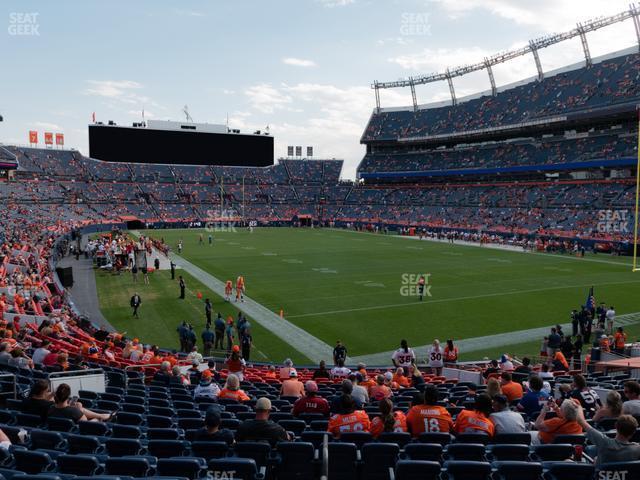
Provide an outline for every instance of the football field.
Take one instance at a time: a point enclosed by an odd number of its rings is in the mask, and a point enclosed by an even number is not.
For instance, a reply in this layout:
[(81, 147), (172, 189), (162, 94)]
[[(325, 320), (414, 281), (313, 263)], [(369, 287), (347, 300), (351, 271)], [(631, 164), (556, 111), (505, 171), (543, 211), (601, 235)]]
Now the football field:
[[(593, 254), (583, 259), (568, 255), (535, 254), (417, 240), (399, 236), (326, 229), (258, 228), (251, 233), (244, 229), (213, 233), (213, 246), (208, 245), (206, 231), (198, 229), (147, 231), (151, 236), (164, 239), (176, 253), (180, 238), (184, 245), (182, 257), (222, 281), (244, 275), (247, 296), (274, 312), (284, 311), (285, 318), (329, 345), (340, 339), (346, 344), (352, 357), (395, 349), (402, 337), (411, 345), (426, 345), (436, 338), (457, 340), (528, 329), (568, 321), (570, 311), (585, 302), (589, 287), (594, 286), (596, 301), (614, 305), (618, 314), (640, 311), (639, 294), (640, 276), (631, 272), (629, 258)], [(295, 356), (297, 352), (267, 332), (254, 331), (254, 339), (274, 361), (281, 361), (290, 349)], [(172, 344), (166, 345), (163, 333), (151, 328), (145, 338), (164, 346), (176, 346), (175, 329), (168, 329)], [(414, 293), (418, 274), (428, 274), (428, 295), (421, 303)], [(214, 310), (234, 308), (214, 297)], [(98, 281), (103, 310), (104, 283)], [(177, 324), (177, 319), (171, 318), (167, 325)], [(165, 314), (175, 316), (175, 310), (169, 309)], [(196, 306), (187, 316), (198, 314)], [(205, 241), (199, 244), (201, 232)], [(163, 317), (162, 308), (156, 315)]]

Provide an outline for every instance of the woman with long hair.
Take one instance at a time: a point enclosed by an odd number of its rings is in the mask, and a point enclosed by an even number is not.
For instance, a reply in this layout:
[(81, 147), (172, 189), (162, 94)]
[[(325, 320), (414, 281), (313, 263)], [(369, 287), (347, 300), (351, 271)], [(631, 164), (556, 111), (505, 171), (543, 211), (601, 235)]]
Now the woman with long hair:
[(456, 364), (458, 359), (459, 351), (457, 346), (455, 346), (452, 339), (448, 339), (445, 346), (444, 351), (443, 359), (446, 366), (452, 366)]
[(495, 395), (502, 394), (500, 383), (497, 379), (492, 377), (487, 380), (487, 387), (486, 392), (492, 399)]
[(375, 439), (383, 432), (407, 432), (407, 427), (405, 414), (399, 410), (393, 411), (393, 403), (388, 397), (379, 402), (380, 416), (377, 416), (372, 420), (370, 432)]

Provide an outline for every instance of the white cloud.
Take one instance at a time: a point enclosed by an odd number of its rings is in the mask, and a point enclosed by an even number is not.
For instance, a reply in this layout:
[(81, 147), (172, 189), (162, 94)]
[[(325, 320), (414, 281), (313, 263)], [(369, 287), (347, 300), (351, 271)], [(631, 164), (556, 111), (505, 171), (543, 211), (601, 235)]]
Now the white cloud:
[(278, 109), (282, 109), (292, 102), (292, 98), (284, 94), (276, 88), (269, 84), (260, 84), (249, 87), (245, 92), (246, 97), (247, 96), (252, 107), (264, 113), (272, 113)]
[(398, 37), (389, 37), (377, 40), (376, 44), (380, 46), (389, 45), (394, 45), (405, 46), (414, 43), (413, 39), (406, 37), (400, 36)]
[(141, 84), (137, 82), (129, 80), (116, 81), (112, 80), (88, 80), (90, 87), (85, 90), (85, 94), (120, 99), (131, 94), (130, 90), (135, 89), (143, 88)]
[(319, 3), (326, 7), (331, 8), (338, 7), (342, 7), (355, 3), (355, 0), (315, 0)]
[[(142, 117), (142, 110), (130, 110), (126, 112), (129, 116), (130, 116), (141, 119)], [(145, 109), (144, 112), (145, 119), (149, 119), (156, 118), (156, 115), (152, 112)]]
[(47, 122), (38, 121), (33, 123), (34, 126), (48, 130), (55, 130), (60, 131), (64, 129), (60, 126), (56, 124)]
[(292, 57), (282, 58), (282, 62), (287, 65), (302, 67), (316, 67), (317, 65), (314, 61), (306, 59), (301, 59)]
[(232, 95), (236, 93), (235, 90), (225, 89), (223, 89), (222, 92), (225, 95)]
[(174, 9), (174, 13), (175, 13), (180, 16), (193, 17), (203, 17), (206, 15), (203, 13), (198, 11), (185, 9)]

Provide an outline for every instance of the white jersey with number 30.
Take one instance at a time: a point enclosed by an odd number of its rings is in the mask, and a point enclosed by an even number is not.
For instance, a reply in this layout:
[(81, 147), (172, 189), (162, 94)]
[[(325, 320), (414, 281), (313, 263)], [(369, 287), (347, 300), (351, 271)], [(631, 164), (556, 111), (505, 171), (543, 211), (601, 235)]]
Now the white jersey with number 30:
[(392, 356), (392, 360), (394, 360), (398, 366), (403, 367), (407, 367), (411, 365), (411, 364), (415, 362), (415, 354), (413, 350), (409, 347), (407, 353), (403, 348), (399, 348), (394, 352)]
[(443, 352), (442, 348), (436, 349), (433, 345), (428, 349), (427, 356), (427, 360), (430, 367), (438, 368), (443, 367)]

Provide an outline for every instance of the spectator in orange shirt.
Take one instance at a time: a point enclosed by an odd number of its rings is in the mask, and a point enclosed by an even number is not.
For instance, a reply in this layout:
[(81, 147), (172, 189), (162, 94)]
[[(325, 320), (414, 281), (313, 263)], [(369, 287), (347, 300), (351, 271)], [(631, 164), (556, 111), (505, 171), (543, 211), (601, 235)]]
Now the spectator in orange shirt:
[(416, 394), (412, 402), (412, 406), (409, 410), (407, 416), (407, 423), (408, 429), (414, 438), (425, 432), (439, 432), (448, 433), (452, 431), (453, 427), (453, 421), (450, 413), (445, 407), (438, 405), (439, 392), (434, 385), (427, 385), (423, 394)]
[(393, 403), (389, 398), (379, 401), (380, 416), (376, 416), (371, 422), (370, 432), (374, 438), (378, 438), (381, 433), (386, 432), (407, 432), (407, 427), (406, 418), (403, 412), (399, 410), (393, 411)]
[(237, 376), (233, 374), (229, 374), (227, 378), (225, 386), (220, 392), (218, 396), (219, 399), (231, 399), (235, 400), (239, 402), (249, 401), (250, 397), (242, 390), (239, 387), (239, 380)]
[[(565, 399), (559, 408), (554, 400), (550, 399), (543, 407), (533, 426), (539, 431), (532, 432), (532, 444), (546, 444), (553, 443), (554, 438), (558, 435), (565, 434), (581, 434), (583, 431), (577, 420), (579, 407), (579, 401), (572, 399)], [(544, 419), (549, 411), (555, 412), (558, 416), (547, 420)]]
[(500, 379), (501, 387), (502, 394), (505, 395), (510, 403), (519, 400), (523, 397), (523, 388), (521, 384), (513, 381), (512, 378), (512, 374), (509, 372), (503, 372)]
[(494, 426), (489, 417), (493, 410), (492, 403), (492, 399), (486, 393), (481, 393), (476, 396), (474, 410), (463, 410), (458, 415), (454, 427), (455, 434), (470, 433), (485, 433), (491, 437), (494, 435)]
[(355, 406), (352, 397), (347, 394), (343, 394), (340, 399), (340, 412), (330, 417), (327, 431), (333, 434), (334, 438), (339, 438), (342, 433), (362, 431), (370, 432), (371, 424), (368, 415), (363, 410), (355, 410)]
[(618, 327), (614, 337), (614, 346), (615, 352), (621, 355), (624, 353), (626, 343), (627, 335), (624, 331), (623, 327)]
[(564, 354), (560, 351), (557, 351), (554, 356), (553, 359), (553, 370), (556, 371), (568, 371), (569, 369), (569, 365)]
[(292, 368), (289, 373), (290, 374), (290, 378), (282, 382), (281, 391), (281, 396), (288, 396), (300, 398), (300, 397), (304, 396), (304, 387), (303, 383), (298, 380), (298, 376), (296, 370)]
[(369, 394), (370, 399), (375, 401), (379, 401), (385, 398), (392, 397), (393, 393), (389, 387), (385, 383), (385, 379), (383, 375), (377, 375), (376, 380), (376, 385), (370, 387)]
[(271, 365), (270, 364), (267, 371), (263, 376), (264, 379), (276, 379), (276, 373), (275, 366)]
[(407, 388), (410, 386), (410, 382), (408, 378), (404, 375), (404, 370), (402, 367), (398, 367), (392, 379), (392, 383), (396, 383), (400, 388)]
[(458, 347), (455, 346), (452, 339), (448, 339), (445, 345), (443, 358), (445, 365), (449, 366), (453, 364), (457, 363), (458, 357), (459, 352)]

